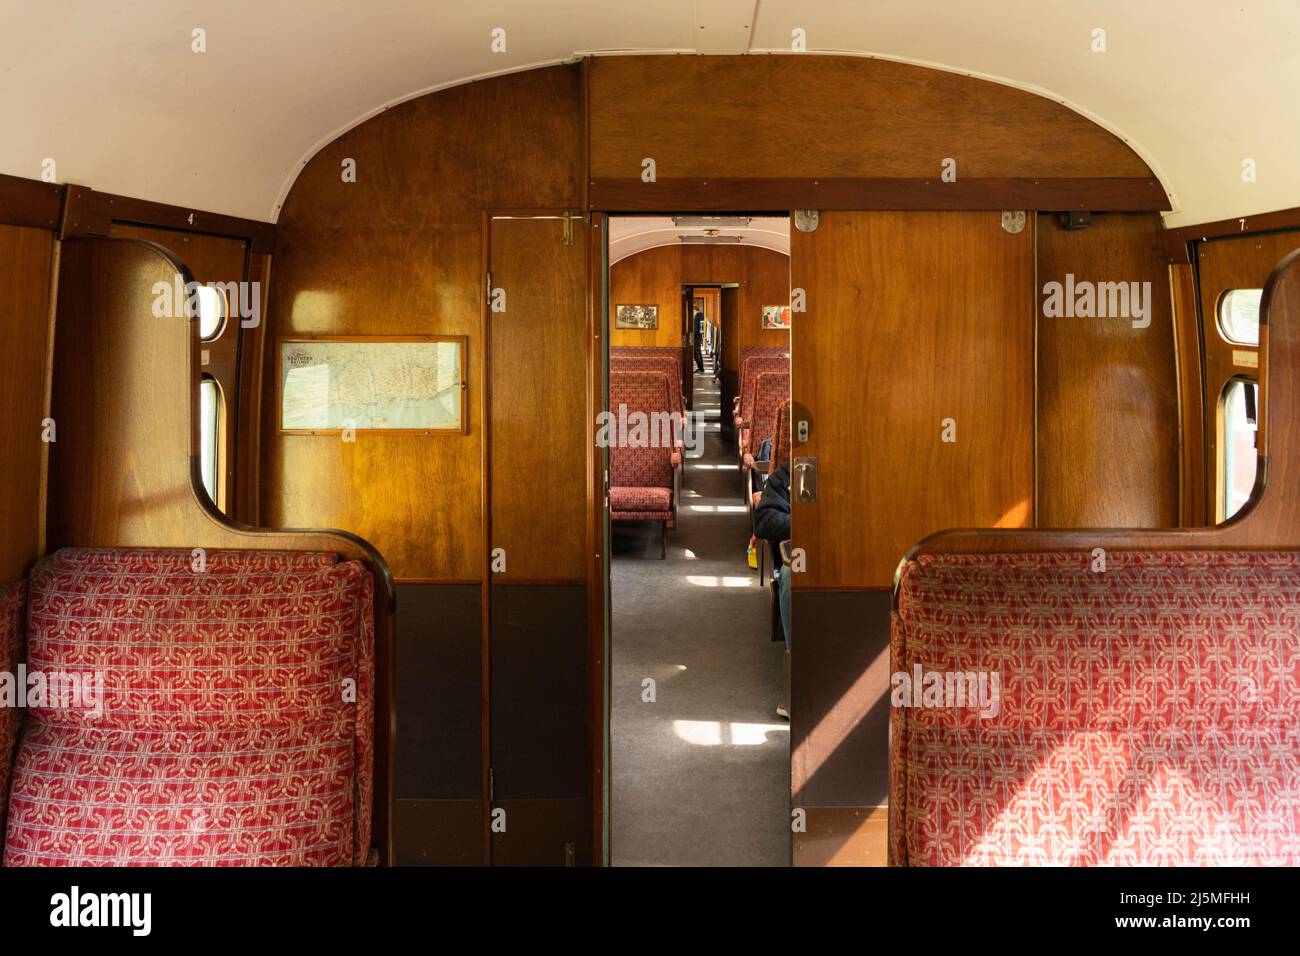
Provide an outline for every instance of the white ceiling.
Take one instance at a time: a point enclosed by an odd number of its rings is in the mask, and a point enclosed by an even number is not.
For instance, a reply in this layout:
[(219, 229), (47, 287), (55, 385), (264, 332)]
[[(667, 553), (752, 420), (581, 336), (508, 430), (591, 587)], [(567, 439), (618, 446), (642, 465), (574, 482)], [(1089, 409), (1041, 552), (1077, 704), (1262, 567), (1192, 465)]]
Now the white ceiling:
[(609, 260), (610, 264), (649, 249), (667, 245), (680, 245), (682, 235), (705, 237), (710, 229), (715, 228), (722, 236), (739, 236), (741, 245), (758, 246), (776, 251), (788, 256), (790, 252), (789, 218), (783, 217), (741, 217), (749, 220), (747, 225), (686, 224), (678, 226), (671, 217), (642, 216), (610, 217), (609, 228)]
[[(1300, 0), (652, 0), (197, 0), (0, 0), (0, 172), (39, 179), (44, 158), (56, 159), (58, 180), (162, 202), (270, 220), (303, 164), (323, 143), (389, 104), (477, 77), (562, 61), (576, 54), (630, 52), (789, 53), (792, 29), (805, 30), (808, 50), (881, 56), (992, 78), (1059, 99), (1128, 140), (1160, 177), (1176, 202), (1168, 223), (1177, 225), (1300, 206), (1300, 113), (1293, 104), (1300, 81)], [(490, 32), (506, 28), (507, 53), (490, 52)], [(206, 29), (207, 53), (191, 53), (191, 30)], [(1107, 30), (1108, 52), (1091, 53), (1091, 31)], [(1241, 182), (1242, 159), (1255, 159), (1258, 182)]]

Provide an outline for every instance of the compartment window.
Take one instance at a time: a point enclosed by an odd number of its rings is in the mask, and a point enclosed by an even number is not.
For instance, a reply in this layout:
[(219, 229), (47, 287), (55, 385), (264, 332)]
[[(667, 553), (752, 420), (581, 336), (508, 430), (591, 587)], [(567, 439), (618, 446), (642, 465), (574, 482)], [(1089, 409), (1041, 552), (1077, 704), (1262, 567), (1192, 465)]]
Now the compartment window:
[(214, 503), (218, 503), (217, 473), (219, 457), (219, 444), (221, 431), (222, 401), (219, 386), (213, 378), (205, 375), (201, 380), (200, 395), (200, 460), (203, 485), (209, 497)]
[(211, 341), (218, 337), (224, 329), (227, 310), (225, 296), (220, 290), (204, 285), (199, 285), (196, 292), (199, 310), (200, 336), (203, 341)]
[(1257, 466), (1258, 383), (1244, 379), (1233, 379), (1226, 384), (1221, 397), (1222, 417), (1222, 432), (1220, 444), (1220, 470), (1222, 494), (1223, 521), (1230, 518), (1249, 500), (1254, 486)]
[(1240, 345), (1259, 346), (1259, 314), (1262, 295), (1262, 289), (1234, 289), (1224, 293), (1219, 300), (1217, 322), (1220, 333), (1227, 342)]

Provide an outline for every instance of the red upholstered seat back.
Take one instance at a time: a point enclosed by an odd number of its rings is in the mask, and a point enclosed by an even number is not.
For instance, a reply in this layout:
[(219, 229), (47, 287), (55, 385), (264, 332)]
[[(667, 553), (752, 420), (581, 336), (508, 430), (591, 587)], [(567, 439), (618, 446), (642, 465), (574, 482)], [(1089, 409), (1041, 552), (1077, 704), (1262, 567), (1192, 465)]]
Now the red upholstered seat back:
[(752, 419), (754, 426), (750, 433), (749, 449), (756, 454), (763, 441), (772, 437), (776, 421), (776, 411), (781, 402), (790, 400), (790, 376), (788, 371), (763, 372), (756, 377), (754, 388), (754, 402)]
[(770, 472), (775, 471), (780, 464), (790, 464), (791, 434), (790, 411), (790, 399), (787, 397), (779, 403), (775, 411), (772, 432), (773, 439)]
[(284, 552), (148, 550), (61, 550), (38, 565), (29, 579), (27, 646), (28, 670), (103, 678), (98, 708), (64, 701), (29, 707), (15, 761), (5, 853), (5, 865), (166, 864), (243, 865), (346, 865), (363, 862), (369, 840), (373, 764), (374, 646), (371, 575), (359, 562), (340, 563), (334, 555)]
[(761, 353), (750, 356), (745, 360), (741, 375), (740, 394), (741, 401), (740, 412), (742, 420), (753, 423), (756, 421), (754, 417), (755, 388), (758, 376), (767, 372), (782, 372), (789, 373), (790, 363), (788, 354)]
[[(654, 416), (668, 415), (672, 406), (669, 397), (669, 381), (666, 373), (650, 371), (611, 371), (609, 387), (610, 412), (616, 421), (626, 420), (630, 427), (634, 413), (644, 413), (649, 424), (645, 435), (646, 441), (657, 441), (658, 445), (630, 446), (611, 433), (610, 461), (610, 482), (612, 487), (672, 487), (672, 424)], [(664, 444), (664, 427), (668, 428), (666, 448)]]
[[(893, 686), (903, 689), (899, 675), (923, 675), (921, 686), (939, 687), (928, 675), (938, 674), (946, 690), (925, 705), (924, 690), (895, 691), (891, 713), (890, 857), (892, 863), (918, 865), (1298, 865), (1300, 856), (1300, 553), (1164, 551), (1106, 553), (1104, 571), (1092, 553), (925, 555), (905, 565), (899, 582), (892, 637)], [(997, 707), (952, 706), (970, 699), (948, 675), (1000, 674)]]
[(612, 371), (659, 371), (668, 375), (670, 387), (670, 409), (680, 414), (684, 412), (681, 365), (678, 357), (668, 353), (675, 350), (657, 349), (651, 354), (636, 353), (630, 354), (625, 353), (619, 348), (611, 349), (610, 366)]

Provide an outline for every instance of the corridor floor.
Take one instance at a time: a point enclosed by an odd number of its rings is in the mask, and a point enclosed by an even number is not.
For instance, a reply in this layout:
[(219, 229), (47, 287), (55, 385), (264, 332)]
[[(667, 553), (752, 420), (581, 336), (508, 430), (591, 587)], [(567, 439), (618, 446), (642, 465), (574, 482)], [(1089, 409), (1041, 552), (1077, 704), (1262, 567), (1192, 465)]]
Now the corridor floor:
[[(669, 532), (667, 560), (659, 560), (659, 526), (615, 525), (612, 545), (611, 862), (615, 865), (786, 865), (789, 860), (789, 724), (774, 713), (781, 696), (783, 643), (769, 641), (770, 599), (744, 558), (750, 528), (732, 442), (723, 440), (719, 424), (720, 391), (710, 375), (695, 374), (695, 412), (704, 427), (703, 449), (687, 458), (676, 530)], [(645, 678), (655, 681), (655, 702), (643, 702)]]

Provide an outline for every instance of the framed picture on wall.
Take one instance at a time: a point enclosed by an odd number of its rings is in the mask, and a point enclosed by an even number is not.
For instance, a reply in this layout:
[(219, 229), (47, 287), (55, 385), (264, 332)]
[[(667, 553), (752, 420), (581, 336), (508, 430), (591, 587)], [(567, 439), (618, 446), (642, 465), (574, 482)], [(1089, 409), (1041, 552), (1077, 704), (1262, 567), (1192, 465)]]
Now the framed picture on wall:
[(762, 306), (762, 329), (791, 329), (791, 306)]
[(615, 320), (615, 327), (621, 329), (658, 329), (658, 305), (616, 305)]
[(415, 337), (330, 337), (283, 339), (277, 341), (277, 391), (280, 433), (315, 435), (341, 433), (345, 431), (434, 435), (465, 433), (467, 424), (466, 337), (419, 336)]

